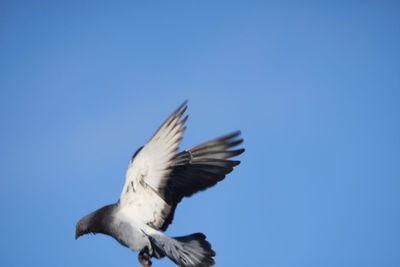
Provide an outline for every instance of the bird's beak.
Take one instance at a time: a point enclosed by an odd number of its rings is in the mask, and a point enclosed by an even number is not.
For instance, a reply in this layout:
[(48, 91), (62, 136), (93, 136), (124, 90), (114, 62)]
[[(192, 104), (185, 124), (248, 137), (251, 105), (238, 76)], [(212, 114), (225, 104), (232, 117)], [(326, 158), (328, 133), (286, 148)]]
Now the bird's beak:
[(78, 230), (77, 228), (76, 230), (75, 237), (76, 241), (81, 235)]

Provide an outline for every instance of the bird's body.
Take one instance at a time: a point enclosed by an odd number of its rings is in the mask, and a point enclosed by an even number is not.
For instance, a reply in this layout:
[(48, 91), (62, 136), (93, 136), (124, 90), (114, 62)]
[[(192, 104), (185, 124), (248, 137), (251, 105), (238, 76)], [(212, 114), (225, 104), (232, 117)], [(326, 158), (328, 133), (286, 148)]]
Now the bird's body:
[(232, 150), (228, 149), (241, 143), (242, 139), (236, 140), (239, 132), (209, 141), (176, 154), (187, 117), (180, 120), (186, 109), (186, 103), (184, 103), (166, 120), (146, 145), (138, 149), (130, 161), (126, 176), (126, 180), (120, 198), (117, 203), (105, 206), (84, 217), (77, 223), (76, 238), (87, 233), (102, 233), (114, 237), (118, 242), (134, 251), (140, 251), (139, 259), (143, 265), (151, 265), (150, 257), (160, 258), (166, 256), (180, 266), (193, 267), (210, 266), (214, 264), (213, 257), (215, 253), (203, 234), (198, 233), (182, 237), (171, 238), (163, 233), (172, 221), (176, 207), (183, 197), (187, 197), (197, 192), (212, 186), (225, 177), (240, 162), (227, 159), (242, 153), (245, 149)]

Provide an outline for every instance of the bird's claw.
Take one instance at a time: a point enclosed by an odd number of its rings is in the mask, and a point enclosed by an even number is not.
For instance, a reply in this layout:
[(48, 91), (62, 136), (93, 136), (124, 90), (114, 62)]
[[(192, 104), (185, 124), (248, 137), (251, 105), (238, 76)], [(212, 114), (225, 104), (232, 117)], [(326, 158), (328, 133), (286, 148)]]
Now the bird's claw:
[(140, 263), (144, 266), (151, 266), (152, 264), (152, 263), (150, 259), (151, 258), (147, 253), (145, 254), (144, 252), (140, 252), (138, 256), (138, 259)]

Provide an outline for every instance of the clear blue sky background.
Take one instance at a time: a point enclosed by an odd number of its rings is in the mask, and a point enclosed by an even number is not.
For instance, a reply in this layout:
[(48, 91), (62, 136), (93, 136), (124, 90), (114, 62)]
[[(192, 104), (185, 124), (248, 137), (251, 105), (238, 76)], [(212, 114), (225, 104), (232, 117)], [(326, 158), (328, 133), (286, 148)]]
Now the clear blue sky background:
[[(174, 222), (167, 232), (172, 236), (204, 231), (217, 253), (217, 266), (373, 266), (400, 266), (400, 5), (394, 1), (372, 1), (308, 3), (253, 1), (1, 1), (0, 8), (0, 172), (1, 237), (0, 242), (0, 266), (139, 266), (137, 255), (105, 235), (87, 236), (74, 241), (74, 227), (79, 218), (95, 209), (118, 200), (129, 159), (138, 147), (145, 143), (165, 118), (185, 99), (189, 100), (189, 121), (181, 149), (238, 129), (242, 130), (246, 152), (240, 158), (242, 164), (219, 185), (184, 201), (178, 208)], [(174, 266), (168, 259), (153, 262), (155, 267)]]

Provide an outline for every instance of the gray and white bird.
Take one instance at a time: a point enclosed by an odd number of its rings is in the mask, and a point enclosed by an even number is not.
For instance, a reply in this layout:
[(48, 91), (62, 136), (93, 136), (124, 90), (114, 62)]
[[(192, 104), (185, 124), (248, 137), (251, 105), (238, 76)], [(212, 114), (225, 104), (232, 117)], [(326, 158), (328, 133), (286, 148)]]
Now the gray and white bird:
[(163, 233), (172, 221), (176, 207), (183, 197), (188, 197), (199, 191), (205, 190), (220, 181), (241, 162), (228, 159), (244, 152), (244, 149), (230, 149), (242, 143), (243, 139), (238, 139), (240, 132), (233, 133), (201, 144), (177, 153), (178, 147), (185, 129), (184, 124), (189, 116), (182, 117), (186, 110), (187, 106), (185, 102), (169, 116), (148, 142), (136, 151), (129, 163), (126, 175), (126, 179), (119, 199), (116, 203), (102, 207), (79, 220), (76, 226), (75, 238), (90, 233), (101, 233), (111, 236), (121, 244), (135, 251), (140, 251), (138, 258), (143, 265), (148, 266), (152, 264), (150, 257), (161, 258), (166, 256), (179, 266), (190, 267), (204, 267), (214, 265), (214, 258), (215, 254), (205, 236), (201, 232), (185, 236), (172, 238)]

